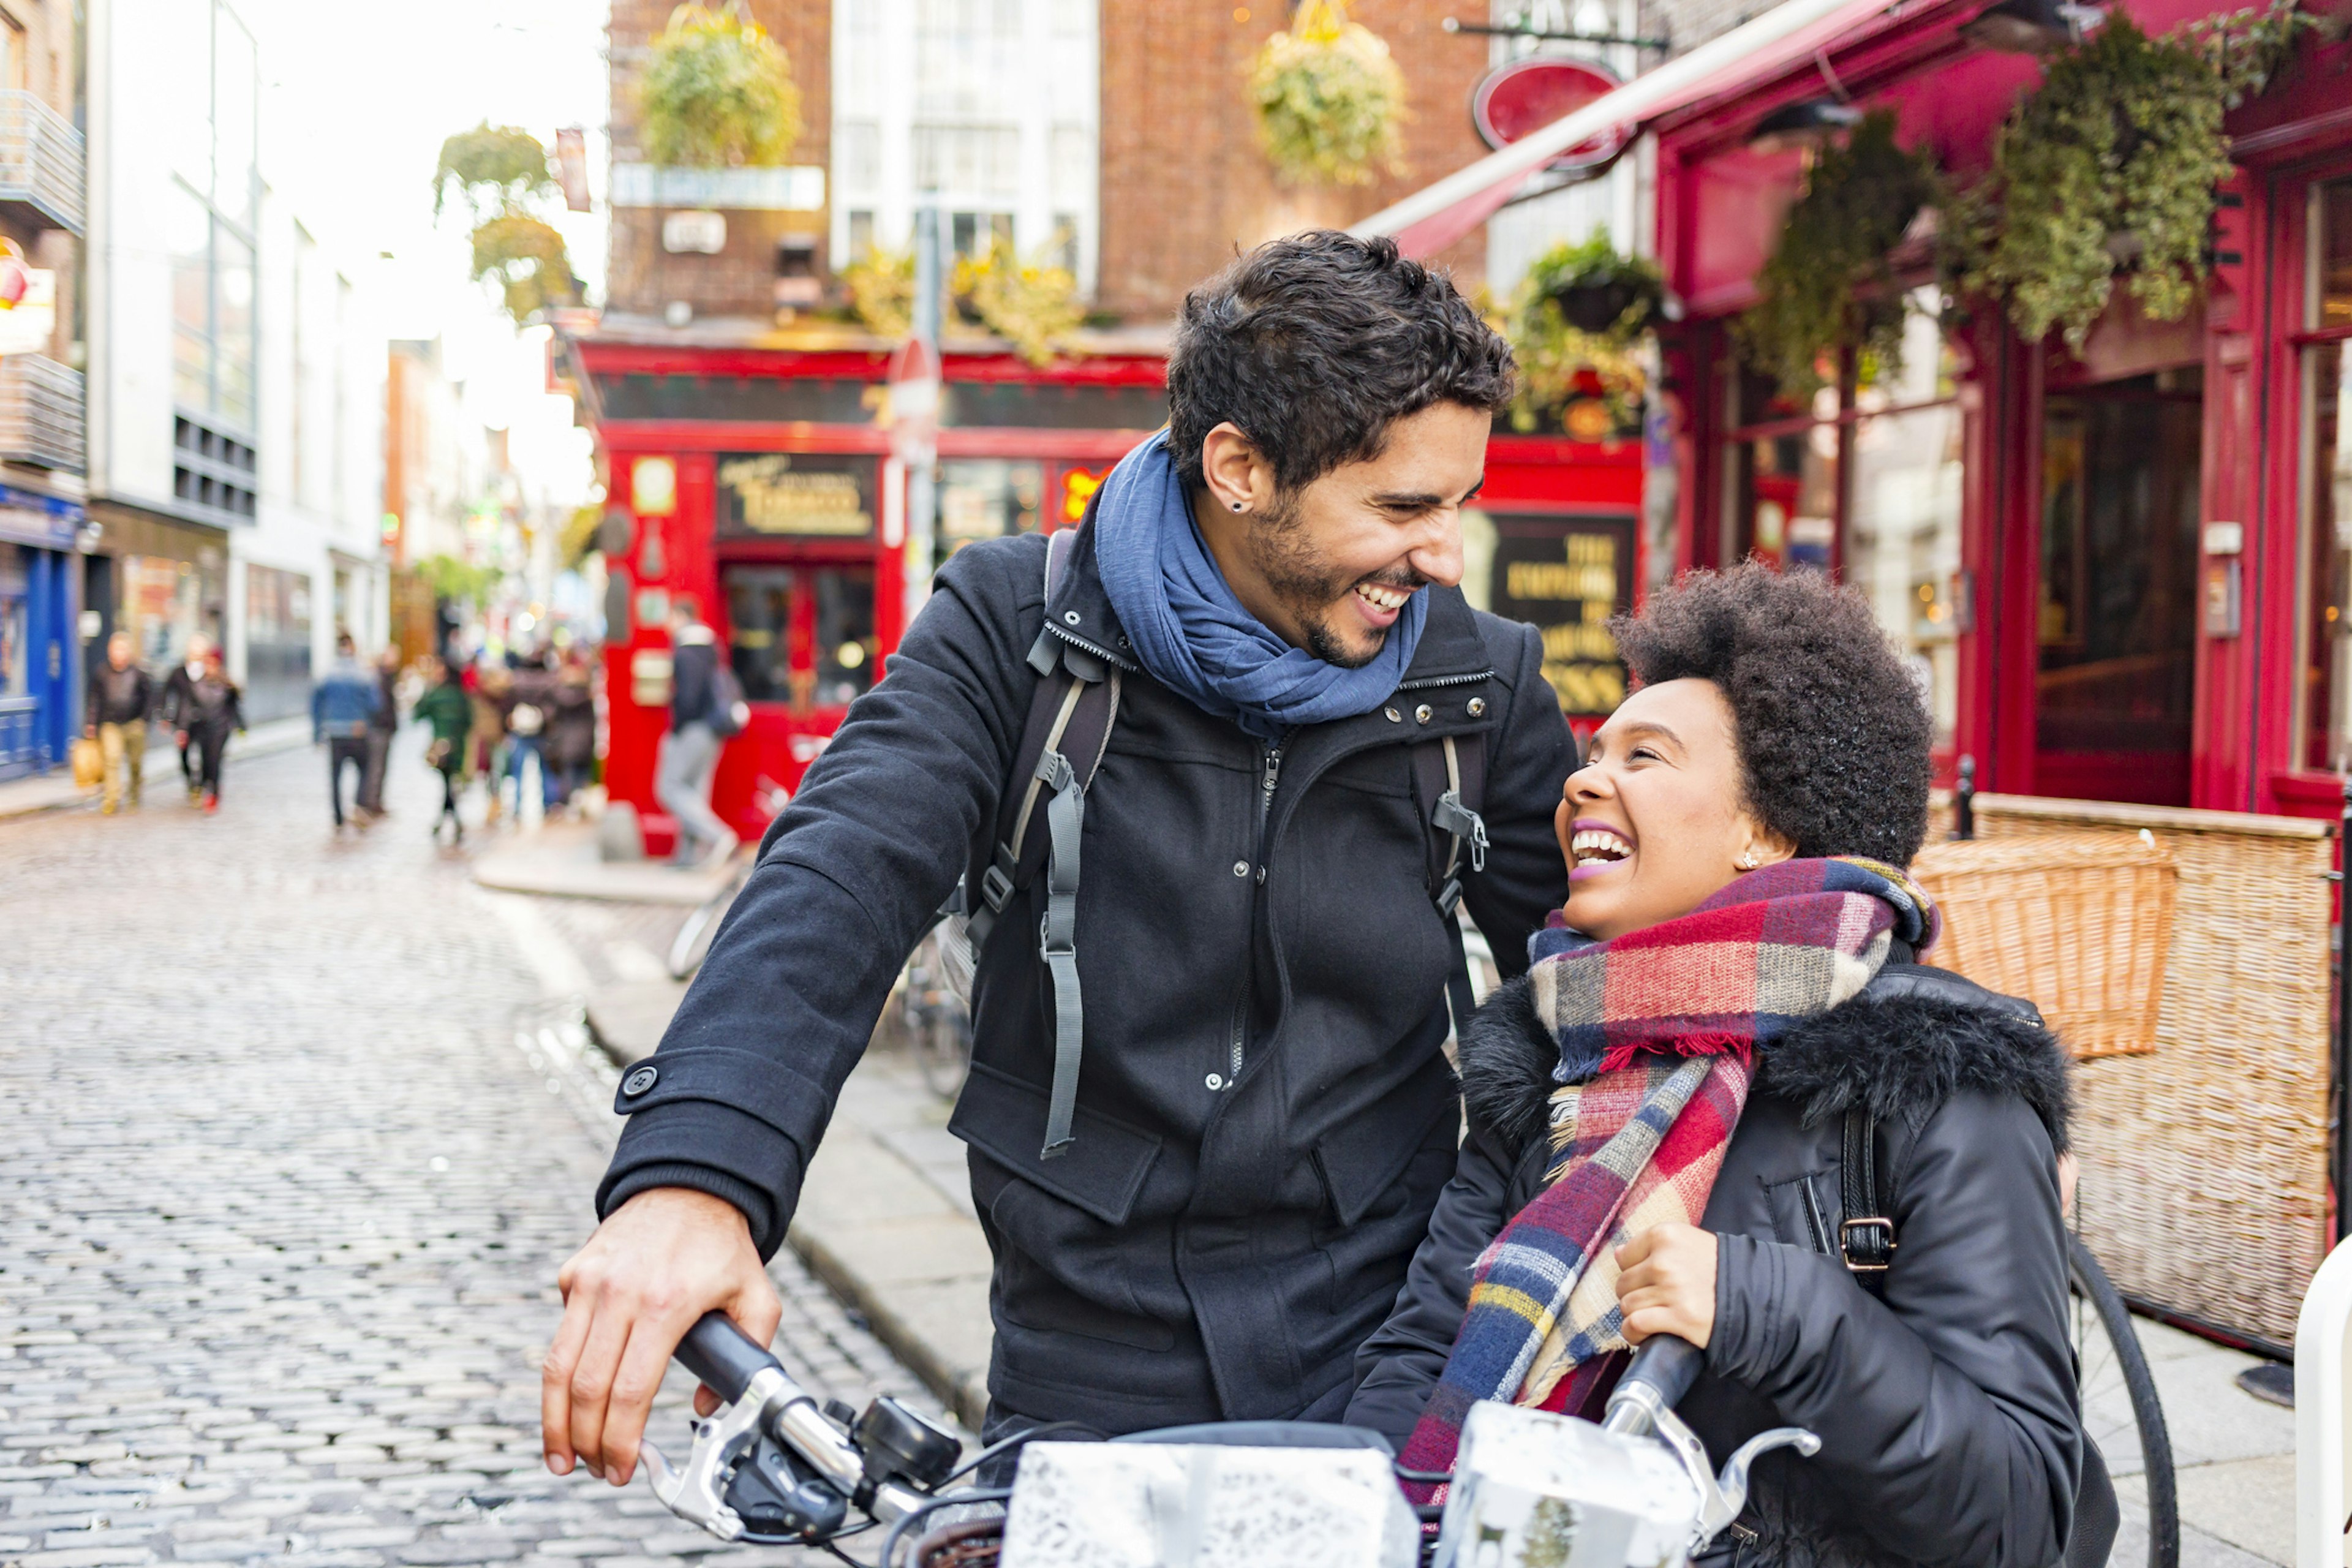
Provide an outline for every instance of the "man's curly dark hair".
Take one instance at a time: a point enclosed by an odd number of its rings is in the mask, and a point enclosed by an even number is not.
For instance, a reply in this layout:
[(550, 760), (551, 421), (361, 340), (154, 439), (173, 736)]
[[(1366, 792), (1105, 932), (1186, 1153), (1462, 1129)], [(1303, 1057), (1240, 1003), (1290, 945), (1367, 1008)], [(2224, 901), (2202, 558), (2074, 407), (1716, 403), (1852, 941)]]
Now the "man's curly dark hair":
[(1643, 686), (1688, 677), (1708, 680), (1720, 689), (1732, 710), (1747, 805), (1763, 826), (1792, 841), (1800, 857), (1860, 856), (1906, 867), (1923, 841), (1931, 774), (1932, 722), (1917, 687), (1862, 595), (1810, 570), (1780, 573), (1750, 562), (1725, 572), (1696, 571), (1650, 599), (1637, 616), (1618, 616), (1610, 626), (1633, 677)]
[(1269, 461), (1280, 488), (1296, 490), (1344, 463), (1377, 458), (1393, 422), (1443, 401), (1497, 413), (1513, 396), (1516, 373), (1511, 350), (1445, 275), (1403, 257), (1393, 241), (1322, 229), (1264, 243), (1187, 294), (1167, 367), (1171, 453), (1178, 476), (1188, 488), (1202, 486), (1203, 438), (1220, 422), (1234, 423)]

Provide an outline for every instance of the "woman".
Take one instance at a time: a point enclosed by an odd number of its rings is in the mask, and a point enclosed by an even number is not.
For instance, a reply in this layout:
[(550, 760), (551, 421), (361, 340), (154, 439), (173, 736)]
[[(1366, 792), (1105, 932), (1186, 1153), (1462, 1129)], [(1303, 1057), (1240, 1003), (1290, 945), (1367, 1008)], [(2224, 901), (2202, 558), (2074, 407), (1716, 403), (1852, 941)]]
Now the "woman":
[[(1557, 815), (1571, 889), (1561, 918), (1531, 941), (1531, 967), (1473, 1017), (1460, 1047), (1468, 1138), (1391, 1319), (1363, 1348), (1349, 1421), (1390, 1433), (1412, 1468), (1448, 1468), (1469, 1404), (1487, 1398), (1596, 1415), (1633, 1342), (1671, 1332), (1704, 1348), (1706, 1370), (1679, 1409), (1718, 1462), (1760, 1429), (1793, 1423), (1822, 1438), (1813, 1458), (1781, 1451), (1759, 1461), (1747, 1511), (1702, 1560), (1711, 1565), (1943, 1563), (2042, 1568), (2066, 1553), (2078, 1494), (2111, 1497), (2081, 1434), (2066, 1324), (2067, 1277), (2056, 1157), (2065, 1149), (2065, 1059), (2032, 1009), (1912, 962), (1937, 933), (1936, 912), (1901, 871), (1924, 837), (1932, 728), (1913, 684), (1860, 597), (1811, 574), (1748, 567), (1693, 576), (1612, 629), (1639, 688), (1600, 730)], [(1873, 1150), (1845, 1170), (1845, 1139)]]
[(231, 733), (244, 731), (240, 689), (226, 673), (219, 649), (207, 645), (203, 655), (203, 673), (189, 684), (189, 695), (178, 716), (181, 728), (176, 738), (193, 759), (192, 787), (200, 799), (202, 810), (209, 815), (218, 811), (221, 775), (226, 742)]
[(588, 782), (594, 764), (596, 716), (590, 668), (576, 647), (567, 650), (553, 687), (551, 709), (547, 718), (546, 761), (552, 768), (551, 804), (569, 805), (577, 791)]
[(437, 843), (443, 820), (451, 824), (454, 843), (463, 843), (463, 826), (457, 805), (457, 784), (473, 721), (472, 704), (458, 676), (442, 659), (431, 658), (426, 661), (427, 689), (415, 702), (412, 717), (428, 726), (431, 732), (425, 761), (439, 773), (444, 790), (444, 804), (431, 824), (430, 833)]

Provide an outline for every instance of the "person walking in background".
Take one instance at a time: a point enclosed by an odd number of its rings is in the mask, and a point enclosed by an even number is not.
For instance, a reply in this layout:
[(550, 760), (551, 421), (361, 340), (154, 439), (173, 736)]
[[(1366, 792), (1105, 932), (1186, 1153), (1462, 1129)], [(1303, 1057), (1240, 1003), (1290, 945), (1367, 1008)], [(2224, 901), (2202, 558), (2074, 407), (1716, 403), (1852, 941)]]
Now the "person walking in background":
[(205, 658), (212, 647), (208, 639), (200, 634), (190, 637), (186, 658), (166, 678), (158, 718), (173, 732), (179, 753), (182, 773), (189, 801), (193, 804), (202, 798), (197, 770), (191, 753), (191, 721), (194, 704), (194, 688), (205, 674)]
[(397, 646), (388, 646), (379, 654), (373, 675), (381, 700), (368, 720), (365, 767), (362, 773), (358, 807), (370, 820), (385, 815), (383, 789), (390, 749), (399, 723), (398, 686), (401, 661)]
[(117, 630), (108, 640), (106, 660), (90, 672), (86, 733), (98, 740), (103, 758), (101, 814), (113, 815), (126, 797), (130, 809), (138, 809), (141, 798), (147, 721), (156, 700), (154, 682), (134, 659), (134, 643), (129, 633)]
[(331, 805), (337, 831), (345, 826), (341, 797), (341, 774), (347, 763), (360, 775), (354, 793), (354, 812), (365, 822), (364, 802), (369, 726), (383, 699), (375, 679), (357, 663), (354, 640), (346, 633), (337, 636), (335, 661), (315, 688), (310, 703), (314, 745), (323, 742), (329, 748)]
[(467, 780), (478, 773), (484, 778), (488, 797), (485, 826), (494, 826), (499, 819), (502, 808), (501, 794), (507, 751), (507, 715), (513, 704), (512, 679), (504, 664), (486, 655), (468, 669), (465, 688), (470, 696), (472, 726)]
[[(671, 863), (681, 866), (725, 860), (740, 840), (716, 815), (708, 801), (721, 743), (716, 724), (718, 653), (713, 630), (699, 620), (698, 602), (692, 595), (678, 595), (672, 599), (670, 622), (673, 651), (671, 721), (656, 760), (656, 799), (678, 824), (678, 841)], [(705, 847), (698, 856), (692, 847), (698, 842)]]
[(596, 718), (590, 667), (577, 647), (566, 651), (552, 687), (542, 762), (551, 768), (551, 802), (568, 806), (591, 776), (594, 762)]
[(443, 820), (451, 824), (454, 843), (463, 843), (463, 826), (457, 801), (460, 777), (473, 721), (473, 706), (457, 672), (438, 658), (427, 661), (426, 689), (415, 705), (412, 717), (430, 727), (431, 735), (425, 759), (440, 775), (444, 792), (444, 801), (430, 831), (437, 843)]
[(534, 761), (543, 811), (553, 806), (556, 795), (545, 748), (546, 718), (553, 699), (553, 678), (548, 667), (550, 654), (543, 650), (527, 657), (514, 668), (508, 689), (504, 716), (508, 738), (504, 773), (514, 783), (514, 816), (519, 824), (524, 816), (525, 763)]
[(192, 753), (195, 770), (195, 789), (203, 809), (207, 815), (217, 813), (226, 744), (231, 732), (244, 731), (240, 688), (226, 675), (219, 648), (206, 645), (201, 675), (191, 683), (177, 740)]

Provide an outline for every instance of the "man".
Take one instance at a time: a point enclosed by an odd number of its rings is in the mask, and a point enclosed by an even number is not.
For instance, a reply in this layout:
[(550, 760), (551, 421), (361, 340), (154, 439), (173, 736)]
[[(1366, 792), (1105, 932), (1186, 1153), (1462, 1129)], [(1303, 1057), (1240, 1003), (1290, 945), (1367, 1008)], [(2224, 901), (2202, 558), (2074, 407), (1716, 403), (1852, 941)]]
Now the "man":
[(714, 631), (699, 620), (698, 602), (692, 595), (683, 594), (673, 598), (669, 620), (673, 650), (671, 720), (656, 761), (656, 799), (678, 824), (678, 840), (671, 861), (677, 866), (721, 862), (733, 853), (740, 840), (709, 806), (709, 795), (722, 742), (712, 721), (717, 700), (716, 677), (718, 656)]
[(345, 825), (341, 796), (341, 776), (347, 763), (359, 774), (354, 792), (354, 812), (364, 824), (369, 730), (383, 700), (376, 680), (358, 665), (354, 640), (347, 632), (337, 635), (335, 660), (314, 689), (311, 702), (314, 745), (323, 742), (329, 747), (330, 795), (335, 829), (340, 832)]
[(1033, 535), (972, 544), (951, 559), (879, 685), (860, 700), (782, 819), (655, 1058), (622, 1086), (629, 1123), (598, 1195), (603, 1225), (558, 1277), (567, 1305), (543, 1372), (544, 1447), (558, 1473), (580, 1460), (625, 1483), (668, 1354), (703, 1311), (722, 1309), (764, 1344), (780, 1315), (761, 1261), (782, 1242), (811, 1154), (905, 955), (968, 865), (984, 866), (1040, 679), (1029, 658), (1074, 648), (1121, 679), (1107, 745), (1085, 797), (1075, 967), (1085, 1004), (1071, 1143), (1050, 1152), (1060, 988), (1039, 950), (1052, 878), (1013, 892), (978, 955), (972, 1071), (954, 1117), (995, 1264), (989, 1436), (1036, 1420), (1076, 1419), (1109, 1433), (1215, 1418), (1336, 1416), (1349, 1395), (1354, 1352), (1388, 1311), (1455, 1159), (1460, 1102), (1444, 1057), (1451, 946), (1430, 879), (1432, 828), (1414, 772), (1444, 738), (1473, 741), (1483, 763), (1484, 864), (1465, 855), (1466, 902), (1508, 972), (1566, 886), (1551, 818), (1574, 756), (1533, 629), (1473, 612), (1463, 599), (1460, 511), (1480, 487), (1490, 420), (1512, 393), (1510, 353), (1451, 285), (1379, 241), (1321, 232), (1265, 244), (1187, 300), (1169, 367), (1170, 428), (1130, 453), (1099, 493), (1050, 598), (1042, 595), (1049, 542)]
[(162, 722), (173, 732), (188, 800), (193, 804), (200, 800), (202, 794), (196, 761), (192, 755), (191, 728), (195, 710), (194, 687), (204, 677), (212, 645), (204, 635), (196, 634), (190, 637), (185, 658), (166, 679), (158, 716)]
[(154, 682), (133, 659), (134, 643), (129, 633), (118, 630), (108, 639), (105, 663), (92, 668), (87, 703), (86, 733), (99, 741), (103, 759), (101, 814), (113, 815), (126, 796), (129, 808), (136, 811), (141, 800), (147, 721), (155, 700)]
[(217, 813), (226, 741), (232, 733), (245, 731), (240, 688), (228, 677), (219, 647), (206, 644), (201, 675), (190, 684), (176, 738), (192, 753), (195, 771), (194, 797), (206, 816)]
[(380, 701), (369, 717), (366, 740), (366, 760), (357, 808), (370, 820), (384, 816), (383, 789), (390, 752), (399, 723), (397, 683), (400, 672), (400, 654), (396, 646), (387, 646), (378, 655), (373, 673)]

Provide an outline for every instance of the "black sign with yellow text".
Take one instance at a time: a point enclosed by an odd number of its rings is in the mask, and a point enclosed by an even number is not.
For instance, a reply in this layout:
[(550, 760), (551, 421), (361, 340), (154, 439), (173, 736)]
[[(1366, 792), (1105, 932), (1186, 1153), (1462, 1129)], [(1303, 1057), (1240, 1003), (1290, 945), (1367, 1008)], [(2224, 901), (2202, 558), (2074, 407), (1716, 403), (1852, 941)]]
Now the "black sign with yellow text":
[(1572, 717), (1603, 719), (1623, 700), (1628, 679), (1605, 626), (1612, 615), (1630, 605), (1633, 577), (1633, 523), (1632, 519), (1494, 514), (1496, 533), (1488, 606), (1494, 613), (1538, 626), (1544, 644), (1543, 673), (1557, 691), (1563, 712)]
[(868, 456), (790, 453), (726, 454), (717, 459), (717, 531), (720, 537), (869, 538), (875, 531), (876, 459)]

